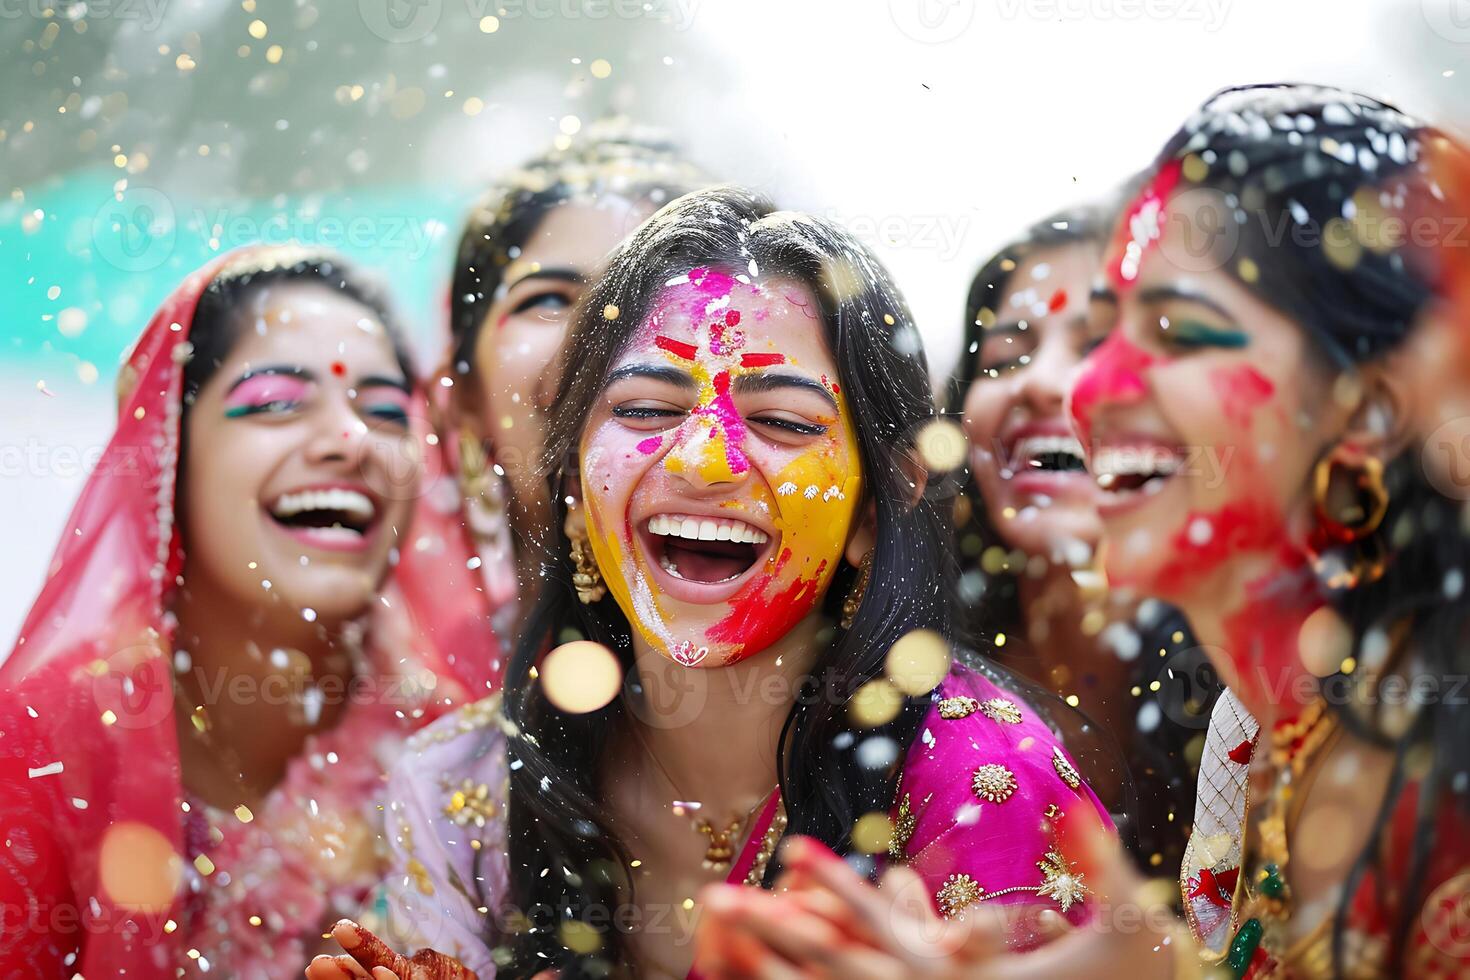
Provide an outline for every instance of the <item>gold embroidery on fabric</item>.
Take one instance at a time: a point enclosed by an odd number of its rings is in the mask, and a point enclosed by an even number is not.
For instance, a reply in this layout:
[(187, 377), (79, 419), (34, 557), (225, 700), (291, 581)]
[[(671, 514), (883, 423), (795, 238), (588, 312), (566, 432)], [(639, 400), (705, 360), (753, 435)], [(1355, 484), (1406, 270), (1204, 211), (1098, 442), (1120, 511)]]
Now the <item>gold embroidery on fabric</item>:
[(768, 828), (762, 839), (760, 848), (751, 867), (744, 880), (745, 886), (760, 887), (764, 878), (767, 866), (785, 832), (787, 825), (787, 816), (783, 801), (778, 801), (776, 811)]
[(1083, 874), (1072, 871), (1072, 864), (1065, 859), (1055, 846), (1036, 864), (1043, 876), (1043, 883), (1037, 890), (1038, 895), (1055, 899), (1064, 914), (1074, 905), (1082, 900), (1088, 890), (1083, 883)]
[(966, 908), (981, 901), (985, 890), (969, 875), (961, 873), (951, 874), (936, 894), (936, 905), (939, 912), (946, 919), (961, 916)]
[(976, 699), (966, 696), (957, 696), (943, 699), (938, 702), (938, 709), (941, 718), (948, 720), (956, 720), (966, 718), (980, 708), (980, 704)]
[[(896, 862), (906, 862), (909, 858), (907, 849), (916, 828), (917, 816), (913, 809), (910, 795), (905, 793), (900, 802), (893, 826), (893, 831), (888, 848), (889, 859)], [(933, 792), (925, 797), (920, 806), (926, 806), (933, 797)]]
[(466, 778), (460, 787), (451, 792), (449, 802), (444, 808), (444, 815), (459, 827), (473, 826), (483, 829), (488, 821), (497, 815), (498, 807), (490, 795), (490, 786), (485, 783), (476, 784), (473, 780)]
[(995, 721), (1008, 724), (1019, 724), (1022, 720), (1022, 715), (1018, 705), (1008, 699), (996, 697), (981, 703), (980, 709), (985, 715)]
[(1080, 789), (1081, 781), (1080, 774), (1066, 758), (1059, 747), (1054, 746), (1052, 761), (1053, 766), (1058, 775), (1067, 786), (1074, 790)]
[(1003, 803), (1013, 795), (1018, 785), (1014, 774), (1004, 766), (999, 764), (989, 764), (981, 766), (974, 771), (972, 782), (972, 789), (977, 798), (996, 803)]

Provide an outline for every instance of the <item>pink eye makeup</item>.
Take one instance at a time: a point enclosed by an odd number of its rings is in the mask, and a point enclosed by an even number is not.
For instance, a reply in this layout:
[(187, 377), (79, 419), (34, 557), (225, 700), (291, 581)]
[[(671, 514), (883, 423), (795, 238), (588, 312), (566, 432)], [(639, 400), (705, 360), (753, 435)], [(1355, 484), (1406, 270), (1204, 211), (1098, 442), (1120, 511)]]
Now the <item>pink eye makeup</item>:
[(265, 369), (242, 375), (233, 385), (225, 399), (225, 416), (232, 419), (270, 413), (286, 412), (296, 409), (312, 392), (314, 385), (301, 369)]

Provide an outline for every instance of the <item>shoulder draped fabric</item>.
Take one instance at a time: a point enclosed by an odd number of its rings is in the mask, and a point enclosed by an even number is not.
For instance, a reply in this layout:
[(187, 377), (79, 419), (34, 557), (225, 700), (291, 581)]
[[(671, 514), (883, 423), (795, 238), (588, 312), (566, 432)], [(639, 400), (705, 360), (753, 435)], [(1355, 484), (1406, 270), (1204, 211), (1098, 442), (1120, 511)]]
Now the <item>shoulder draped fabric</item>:
[[(182, 787), (174, 711), (171, 594), (183, 566), (183, 544), (174, 514), (183, 380), (191, 326), (200, 297), (213, 278), (234, 267), (270, 263), (277, 250), (253, 247), (228, 254), (190, 275), (156, 312), (123, 367), (121, 408), (115, 432), (68, 519), (44, 584), (10, 656), (0, 667), (0, 907), (6, 915), (0, 935), (0, 973), (30, 977), (125, 976), (138, 980), (173, 978), (184, 961), (178, 920), (186, 871)], [(415, 526), (413, 541), (436, 535), (433, 547), (407, 547), (369, 627), (369, 646), (386, 616), (382, 636), (411, 639), (413, 649), (392, 651), (389, 660), (432, 671), (437, 680), (425, 709), (429, 715), (498, 687), (499, 649), (488, 625), (488, 609), (466, 562), (470, 552), (461, 529), (449, 523), (439, 527)], [(436, 473), (435, 447), (425, 442), (427, 474)]]

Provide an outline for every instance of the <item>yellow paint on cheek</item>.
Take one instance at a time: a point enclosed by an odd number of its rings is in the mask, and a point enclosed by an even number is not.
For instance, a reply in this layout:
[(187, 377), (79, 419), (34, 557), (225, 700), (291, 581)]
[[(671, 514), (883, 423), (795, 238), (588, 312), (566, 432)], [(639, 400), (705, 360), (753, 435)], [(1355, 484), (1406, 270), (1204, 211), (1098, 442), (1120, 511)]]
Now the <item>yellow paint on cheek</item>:
[[(596, 496), (587, 496), (585, 514), (589, 544), (603, 580), (623, 613), (645, 639), (656, 648), (667, 649), (670, 642), (665, 614), (632, 552), (633, 545), (623, 521), (614, 515), (605, 515)], [(583, 473), (589, 472), (585, 448), (581, 464)]]
[(838, 425), (829, 439), (819, 442), (784, 467), (775, 477), (777, 500), (777, 524), (782, 533), (783, 547), (792, 551), (787, 567), (798, 577), (811, 577), (822, 567), (823, 588), (839, 565), (862, 495), (863, 483), (855, 433), (851, 426), (845, 398), (839, 395)]

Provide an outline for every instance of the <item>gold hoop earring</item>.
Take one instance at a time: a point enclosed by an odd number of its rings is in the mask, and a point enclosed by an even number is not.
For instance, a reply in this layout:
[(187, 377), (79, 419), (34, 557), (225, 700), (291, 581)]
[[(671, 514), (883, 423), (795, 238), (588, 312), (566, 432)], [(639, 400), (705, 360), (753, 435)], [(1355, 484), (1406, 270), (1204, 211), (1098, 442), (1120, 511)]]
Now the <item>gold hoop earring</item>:
[(846, 630), (852, 628), (857, 613), (869, 584), (871, 573), (873, 549), (864, 555), (859, 565), (859, 573), (857, 581), (844, 602), (840, 624), (842, 628)]
[[(1334, 589), (1350, 589), (1364, 582), (1376, 581), (1385, 572), (1387, 560), (1382, 541), (1375, 535), (1387, 513), (1391, 497), (1383, 481), (1383, 463), (1372, 456), (1365, 458), (1361, 467), (1353, 467), (1353, 485), (1360, 497), (1347, 512), (1335, 511), (1330, 500), (1333, 473), (1337, 463), (1329, 457), (1319, 461), (1314, 470), (1314, 506), (1317, 522), (1310, 548), (1314, 568), (1327, 587)], [(1349, 552), (1345, 555), (1333, 553), (1344, 548)]]
[(593, 604), (606, 596), (607, 590), (591, 550), (587, 536), (584, 532), (569, 536), (570, 544), (570, 553), (574, 566), (572, 581), (578, 597), (583, 604)]

